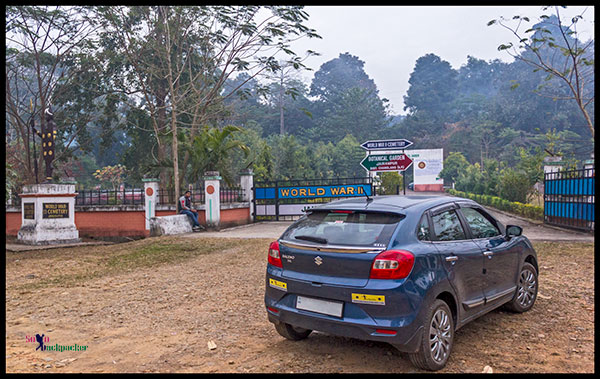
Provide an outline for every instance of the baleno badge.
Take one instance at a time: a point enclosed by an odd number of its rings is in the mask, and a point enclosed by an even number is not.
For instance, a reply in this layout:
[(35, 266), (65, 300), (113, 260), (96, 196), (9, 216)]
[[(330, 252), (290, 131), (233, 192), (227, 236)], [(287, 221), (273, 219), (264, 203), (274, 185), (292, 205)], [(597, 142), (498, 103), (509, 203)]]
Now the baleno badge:
[(314, 259), (315, 263), (315, 264), (320, 265), (322, 264), (322, 258), (319, 256), (318, 256)]

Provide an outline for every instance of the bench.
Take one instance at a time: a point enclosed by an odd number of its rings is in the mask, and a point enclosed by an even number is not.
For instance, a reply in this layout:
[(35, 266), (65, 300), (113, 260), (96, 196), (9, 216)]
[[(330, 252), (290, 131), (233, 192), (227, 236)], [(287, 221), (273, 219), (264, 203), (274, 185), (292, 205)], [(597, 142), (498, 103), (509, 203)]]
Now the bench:
[(192, 222), (187, 215), (181, 214), (183, 215), (172, 215), (166, 216), (154, 217), (150, 219), (150, 236), (172, 235), (192, 232)]

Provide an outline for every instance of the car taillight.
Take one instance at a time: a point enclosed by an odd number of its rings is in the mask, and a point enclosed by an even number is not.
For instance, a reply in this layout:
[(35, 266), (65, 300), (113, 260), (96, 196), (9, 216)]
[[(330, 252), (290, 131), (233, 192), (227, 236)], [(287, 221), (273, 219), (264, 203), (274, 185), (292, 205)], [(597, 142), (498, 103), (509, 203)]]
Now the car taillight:
[(411, 252), (403, 250), (389, 250), (379, 253), (374, 260), (371, 268), (370, 279), (401, 279), (407, 277), (410, 273), (414, 264), (414, 256)]
[(282, 268), (282, 262), (280, 257), (279, 246), (277, 241), (275, 241), (270, 244), (268, 254), (268, 263), (274, 266), (276, 266)]

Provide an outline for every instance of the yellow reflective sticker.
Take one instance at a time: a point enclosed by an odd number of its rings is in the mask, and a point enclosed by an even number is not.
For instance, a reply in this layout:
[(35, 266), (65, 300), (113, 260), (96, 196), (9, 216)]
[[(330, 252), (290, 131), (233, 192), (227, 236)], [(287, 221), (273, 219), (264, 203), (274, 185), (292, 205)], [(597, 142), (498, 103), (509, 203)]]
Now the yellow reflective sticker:
[(287, 284), (283, 282), (278, 281), (271, 278), (269, 278), (269, 283), (271, 287), (285, 291), (287, 291)]
[(352, 302), (355, 303), (369, 304), (378, 305), (385, 305), (385, 296), (381, 295), (362, 294), (352, 293)]

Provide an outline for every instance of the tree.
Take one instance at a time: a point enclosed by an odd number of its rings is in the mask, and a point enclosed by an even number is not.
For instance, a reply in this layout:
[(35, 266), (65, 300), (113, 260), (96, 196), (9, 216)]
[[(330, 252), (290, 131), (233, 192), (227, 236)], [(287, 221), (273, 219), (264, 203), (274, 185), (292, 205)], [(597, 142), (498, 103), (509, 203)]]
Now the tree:
[(466, 64), (460, 67), (457, 78), (457, 86), (460, 96), (467, 97), (473, 94), (477, 94), (487, 98), (495, 96), (498, 90), (498, 83), (499, 75), (507, 64), (497, 60), (487, 62), (472, 56), (468, 56)]
[(352, 134), (357, 140), (364, 141), (371, 137), (375, 137), (381, 130), (387, 126), (388, 120), (385, 108), (382, 101), (370, 91), (362, 88), (355, 87), (347, 90), (340, 94), (335, 100), (330, 102), (324, 116), (317, 122), (317, 126), (321, 131), (322, 135), (321, 139), (333, 141), (338, 141), (346, 134)]
[(365, 62), (347, 52), (321, 65), (318, 71), (316, 71), (311, 85), (310, 95), (318, 98), (321, 102), (326, 103), (332, 101), (351, 88), (361, 88), (377, 95), (378, 90), (373, 80), (368, 76), (364, 70), (364, 63)]
[(287, 131), (285, 125), (284, 111), (286, 107), (291, 101), (295, 101), (297, 97), (302, 95), (305, 91), (304, 84), (297, 78), (297, 69), (295, 69), (293, 65), (288, 62), (280, 62), (280, 69), (270, 77), (272, 81), (270, 86), (272, 89), (269, 93), (273, 93), (272, 100), (279, 112), (279, 134), (284, 135)]
[(410, 76), (409, 82), (410, 86), (404, 98), (404, 110), (408, 110), (411, 115), (419, 111), (425, 111), (433, 116), (435, 120), (439, 123), (443, 121), (449, 122), (453, 103), (457, 95), (458, 88), (456, 79), (458, 74), (450, 65), (450, 64), (434, 54), (427, 54), (416, 61), (415, 67)]
[(455, 183), (460, 174), (464, 172), (469, 165), (469, 163), (461, 152), (450, 152), (448, 156), (444, 161), (442, 170), (438, 176), (443, 179), (449, 183)]
[(249, 73), (241, 73), (233, 79), (230, 79), (225, 83), (224, 90), (225, 94), (234, 91), (234, 94), (224, 100), (224, 105), (229, 111), (225, 116), (221, 118), (220, 123), (227, 125), (236, 125), (245, 128), (257, 123), (262, 125), (266, 115), (271, 112), (269, 105), (260, 101), (264, 96), (262, 91), (263, 87), (255, 78), (250, 78)]
[(488, 160), (491, 146), (494, 146), (497, 141), (497, 137), (502, 127), (499, 123), (483, 119), (475, 125), (474, 130), (476, 138), (479, 140), (480, 148), (480, 162), (483, 168), (485, 168), (484, 164), (485, 160)]
[[(319, 37), (314, 31), (303, 24), (308, 18), (307, 13), (297, 6), (274, 6), (264, 7), (269, 14), (262, 20), (257, 13), (263, 8), (256, 6), (218, 6), (160, 7), (101, 7), (99, 14), (105, 22), (106, 31), (105, 38), (107, 48), (115, 49), (113, 57), (124, 56), (129, 69), (119, 76), (118, 84), (122, 91), (134, 88), (133, 94), (141, 94), (144, 101), (133, 106), (142, 106), (149, 111), (158, 148), (158, 159), (164, 161), (167, 154), (165, 142), (170, 139), (175, 191), (179, 191), (179, 128), (187, 130), (181, 137), (194, 141), (203, 126), (226, 114), (222, 101), (236, 92), (245, 82), (227, 93), (222, 93), (228, 79), (238, 73), (247, 72), (249, 80), (267, 72), (276, 72), (281, 68), (275, 56), (279, 53), (286, 54), (291, 65), (296, 69), (303, 69), (302, 59), (288, 47), (292, 40), (303, 37)], [(184, 177), (190, 150), (184, 152), (183, 173), (180, 178)]]
[(515, 202), (527, 203), (527, 199), (533, 188), (526, 173), (521, 170), (515, 170), (511, 168), (507, 168), (502, 171), (499, 187), (499, 197)]
[[(498, 20), (491, 20), (487, 26), (497, 24), (509, 30), (519, 42), (515, 45), (511, 42), (499, 45), (498, 50), (504, 50), (516, 59), (534, 67), (534, 71), (542, 71), (548, 74), (547, 80), (554, 78), (559, 79), (569, 90), (568, 94), (556, 93), (556, 88), (549, 88), (555, 93), (539, 93), (557, 99), (575, 100), (578, 107), (584, 117), (593, 139), (594, 135), (594, 127), (592, 118), (587, 108), (594, 103), (594, 78), (593, 40), (579, 41), (575, 25), (582, 19), (584, 15), (576, 15), (567, 26), (561, 18), (559, 6), (555, 8), (555, 15), (549, 16), (545, 14), (540, 16), (541, 22), (526, 30), (522, 34), (519, 30), (522, 24), (530, 22), (529, 18), (515, 15), (510, 21), (502, 17)], [(516, 27), (508, 24), (512, 22), (516, 22)], [(543, 7), (544, 12), (551, 7)]]
[(402, 182), (403, 178), (398, 172), (380, 172), (381, 181), (381, 185), (383, 188), (382, 195), (394, 195), (398, 194), (397, 190), (403, 186)]
[(99, 85), (83, 89), (78, 86), (86, 84), (82, 79), (94, 76), (95, 68), (87, 58), (96, 44), (95, 34), (98, 28), (91, 19), (89, 8), (77, 6), (63, 7), (35, 6), (11, 6), (6, 8), (6, 114), (8, 133), (11, 137), (7, 147), (8, 157), (19, 176), (19, 184), (39, 182), (34, 167), (42, 167), (42, 149), (36, 150), (37, 157), (32, 154), (32, 145), (36, 143), (30, 122), (35, 122), (37, 131), (41, 131), (47, 120), (42, 116), (51, 106), (57, 126), (56, 153), (55, 162), (66, 159), (77, 149), (85, 149), (85, 130), (89, 123), (102, 117), (97, 111), (103, 102), (93, 90)]
[(363, 177), (367, 176), (364, 168), (360, 164), (365, 155), (364, 150), (360, 146), (360, 144), (354, 136), (348, 133), (343, 139), (338, 142), (333, 150), (333, 155), (332, 170), (335, 175), (341, 177)]
[(304, 133), (308, 139), (320, 141), (339, 141), (347, 134), (351, 134), (357, 138), (362, 139), (377, 135), (389, 122), (386, 105), (388, 100), (379, 98), (378, 90), (374, 82), (364, 71), (364, 62), (349, 53), (345, 53), (336, 58), (323, 64), (315, 74), (311, 87), (310, 95), (317, 97), (311, 109), (313, 114), (319, 119), (315, 121), (315, 129)]
[(122, 181), (123, 177), (126, 172), (126, 167), (120, 164), (112, 166), (106, 166), (100, 169), (96, 170), (93, 174), (94, 177), (101, 182), (109, 182), (112, 186), (113, 190), (117, 190), (117, 188)]
[(472, 165), (468, 165), (458, 176), (455, 181), (455, 186), (457, 190), (477, 194), (483, 194), (485, 186), (485, 178), (480, 166), (478, 162)]
[(273, 175), (275, 179), (300, 179), (304, 177), (312, 177), (313, 173), (310, 171), (311, 163), (311, 158), (307, 153), (306, 146), (301, 145), (296, 136), (287, 134), (281, 135), (276, 134), (269, 137), (268, 142), (272, 148), (271, 153), (273, 157)]

